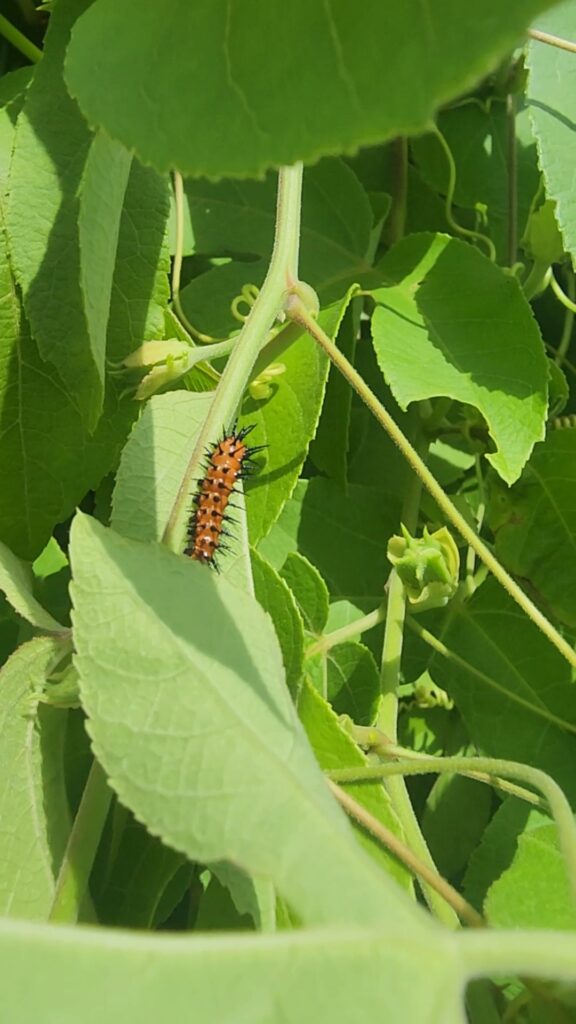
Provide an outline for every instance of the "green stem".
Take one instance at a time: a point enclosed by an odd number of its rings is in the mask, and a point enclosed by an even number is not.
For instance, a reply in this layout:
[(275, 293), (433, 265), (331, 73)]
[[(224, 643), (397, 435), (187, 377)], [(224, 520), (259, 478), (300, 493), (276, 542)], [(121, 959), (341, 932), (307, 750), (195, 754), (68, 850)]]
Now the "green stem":
[[(374, 727), (359, 726), (346, 716), (340, 716), (341, 723), (357, 744), (365, 749), (373, 751), (383, 758), (397, 758), (401, 760), (385, 763), (385, 777), (404, 774), (402, 759), (421, 762), (427, 759), (428, 755), (391, 743), (386, 735)], [(537, 807), (546, 811), (548, 806), (545, 800), (527, 789), (505, 779), (473, 770), (460, 773), (481, 782), (495, 787), (510, 795), (515, 796)], [(354, 775), (354, 769), (336, 769), (334, 777), (335, 781), (362, 781)], [(382, 775), (382, 766), (376, 765), (376, 770)], [(328, 776), (332, 778), (332, 772), (327, 772)]]
[(373, 611), (336, 630), (321, 637), (307, 649), (305, 656), (307, 658), (326, 653), (335, 646), (360, 635), (383, 622), (386, 616), (386, 601)]
[(111, 801), (112, 793), (103, 770), (98, 762), (94, 760), (91, 767), (74, 823), (72, 827), (58, 877), (49, 920), (62, 923), (73, 923), (77, 920), (87, 888), (90, 875)]
[(335, 770), (328, 773), (330, 778), (339, 782), (348, 782), (380, 778), (384, 779), (399, 772), (403, 775), (416, 775), (432, 773), (443, 774), (467, 774), (471, 772), (483, 773), (491, 776), (516, 779), (537, 790), (545, 797), (558, 830), (560, 847), (564, 858), (573, 896), (576, 903), (576, 822), (571, 808), (562, 790), (552, 778), (541, 770), (518, 762), (482, 757), (423, 757), (393, 763)]
[(570, 267), (567, 271), (567, 296), (570, 301), (571, 305), (565, 308), (565, 318), (562, 333), (555, 356), (555, 361), (557, 365), (561, 367), (566, 361), (566, 356), (570, 346), (576, 309), (574, 304), (575, 294), (575, 285), (574, 274)]
[[(380, 681), (381, 696), (376, 724), (376, 728), (385, 733), (392, 742), (396, 743), (397, 731), (398, 696), (406, 610), (406, 599), (404, 587), (397, 573), (393, 570), (388, 581), (388, 599), (381, 664)], [(385, 780), (385, 787), (401, 826), (407, 844), (412, 851), (435, 875), (436, 868), (416, 817), (404, 779), (400, 775)], [(423, 894), (430, 909), (438, 918), (452, 928), (456, 925), (454, 911), (426, 876), (419, 874)], [(414, 474), (409, 481), (401, 513), (402, 521), (411, 533), (416, 529), (421, 492), (421, 480)]]
[(268, 273), (250, 313), (238, 337), (214, 395), (214, 399), (199, 435), (186, 470), (162, 540), (173, 550), (181, 550), (193, 481), (202, 460), (204, 451), (222, 431), (222, 426), (232, 423), (260, 350), (278, 314), (282, 310), (288, 290), (297, 281), (302, 177), (302, 165), (298, 164), (292, 167), (280, 168), (279, 175), (275, 241)]
[(42, 51), (34, 44), (3, 15), (0, 13), (0, 34), (4, 36), (11, 45), (25, 56), (33, 63), (38, 62), (42, 56)]
[(455, 220), (453, 213), (453, 203), (456, 184), (456, 168), (450, 148), (443, 134), (435, 123), (432, 127), (432, 131), (436, 136), (444, 152), (448, 165), (448, 183), (445, 202), (445, 215), (450, 228), (456, 233), (475, 242), (481, 242), (485, 245), (489, 259), (496, 263), (496, 251), (492, 241), (488, 236), (464, 227)]
[(508, 266), (513, 267), (517, 260), (518, 238), (518, 204), (517, 200), (518, 190), (517, 146), (516, 133), (516, 102), (514, 94), (508, 93), (506, 97), (506, 122), (507, 144), (507, 183), (508, 229), (507, 233), (508, 253)]
[(510, 576), (460, 513), (393, 419), (353, 366), (331, 341), (319, 325), (310, 315), (297, 296), (291, 296), (291, 301), (287, 305), (288, 316), (303, 327), (321, 346), (335, 365), (355, 390), (377, 420), (382, 425), (433, 498), (467, 543), (472, 546), (481, 560), (509, 594), (570, 664), (576, 668), (576, 653), (570, 644), (559, 633), (514, 580)]

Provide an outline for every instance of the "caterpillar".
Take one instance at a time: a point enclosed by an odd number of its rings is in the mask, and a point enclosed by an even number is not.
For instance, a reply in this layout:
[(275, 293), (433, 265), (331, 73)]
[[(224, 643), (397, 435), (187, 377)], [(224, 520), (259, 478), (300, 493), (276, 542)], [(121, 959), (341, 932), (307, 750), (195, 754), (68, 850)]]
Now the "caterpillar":
[(207, 454), (207, 470), (194, 498), (194, 508), (188, 524), (187, 543), (184, 553), (194, 560), (215, 566), (218, 549), (225, 550), (222, 539), (227, 533), (224, 526), (228, 506), (237, 481), (257, 469), (251, 458), (255, 453), (263, 449), (265, 445), (249, 447), (245, 442), (245, 438), (255, 428), (253, 423), (224, 437)]

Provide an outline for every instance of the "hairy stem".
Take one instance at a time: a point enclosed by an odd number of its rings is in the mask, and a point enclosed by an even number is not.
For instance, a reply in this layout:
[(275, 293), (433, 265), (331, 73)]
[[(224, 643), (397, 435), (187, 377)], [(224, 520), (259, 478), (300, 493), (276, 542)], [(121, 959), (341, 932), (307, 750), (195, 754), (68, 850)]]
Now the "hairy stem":
[(193, 479), (202, 461), (204, 451), (222, 431), (222, 427), (233, 422), (240, 402), (260, 350), (278, 314), (283, 307), (287, 292), (298, 276), (298, 254), (299, 248), (302, 165), (298, 164), (292, 167), (280, 168), (279, 175), (275, 241), (268, 273), (257, 298), (238, 337), (217, 388), (207, 417), (200, 432), (185, 473), (162, 540), (173, 550), (181, 550)]
[(398, 772), (404, 775), (416, 775), (432, 773), (443, 774), (466, 774), (473, 772), (496, 777), (517, 779), (539, 791), (546, 800), (558, 830), (559, 840), (575, 903), (576, 899), (576, 824), (572, 810), (562, 790), (552, 778), (541, 770), (521, 763), (499, 759), (479, 757), (419, 757), (394, 763), (334, 770), (327, 775), (336, 782), (347, 782), (383, 778)]
[(347, 793), (328, 778), (328, 783), (337, 800), (346, 811), (351, 816), (394, 854), (414, 874), (419, 878), (423, 888), (432, 889), (451, 910), (450, 920), (456, 915), (464, 922), (473, 927), (482, 927), (484, 922), (481, 916), (433, 867), (423, 861), (392, 832)]

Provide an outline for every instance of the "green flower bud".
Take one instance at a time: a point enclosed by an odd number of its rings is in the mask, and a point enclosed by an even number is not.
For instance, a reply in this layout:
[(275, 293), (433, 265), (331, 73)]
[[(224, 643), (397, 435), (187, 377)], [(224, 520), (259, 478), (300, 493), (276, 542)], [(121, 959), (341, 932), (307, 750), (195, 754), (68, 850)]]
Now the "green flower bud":
[(422, 538), (413, 538), (402, 524), (402, 536), (395, 536), (390, 539), (388, 546), (388, 558), (395, 568), (403, 584), (409, 601), (415, 610), (425, 610), (446, 605), (458, 587), (460, 558), (457, 546), (452, 536), (445, 526), (431, 533), (425, 527)]

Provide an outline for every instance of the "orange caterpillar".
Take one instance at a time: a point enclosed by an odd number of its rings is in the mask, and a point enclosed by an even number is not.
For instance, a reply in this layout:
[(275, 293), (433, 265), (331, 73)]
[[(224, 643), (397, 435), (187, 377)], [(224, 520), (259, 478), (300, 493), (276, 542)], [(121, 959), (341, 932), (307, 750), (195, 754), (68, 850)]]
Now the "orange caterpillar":
[(226, 533), (224, 526), (227, 508), (237, 481), (253, 472), (256, 468), (250, 457), (266, 446), (249, 447), (245, 442), (245, 438), (254, 429), (254, 425), (249, 425), (223, 438), (208, 455), (207, 472), (194, 499), (195, 508), (189, 522), (187, 544), (184, 553), (194, 560), (215, 566), (215, 557), (219, 548), (224, 549), (222, 538)]

